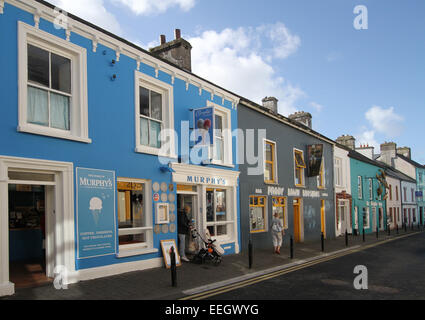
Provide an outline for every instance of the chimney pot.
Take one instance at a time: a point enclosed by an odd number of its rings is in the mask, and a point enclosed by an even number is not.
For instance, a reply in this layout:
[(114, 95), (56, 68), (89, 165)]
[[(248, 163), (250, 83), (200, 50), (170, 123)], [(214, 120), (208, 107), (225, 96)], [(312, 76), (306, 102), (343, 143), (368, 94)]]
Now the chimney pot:
[(160, 44), (162, 45), (166, 43), (166, 36), (164, 35), (160, 35)]
[(175, 38), (176, 40), (181, 38), (181, 30), (179, 29), (175, 29)]

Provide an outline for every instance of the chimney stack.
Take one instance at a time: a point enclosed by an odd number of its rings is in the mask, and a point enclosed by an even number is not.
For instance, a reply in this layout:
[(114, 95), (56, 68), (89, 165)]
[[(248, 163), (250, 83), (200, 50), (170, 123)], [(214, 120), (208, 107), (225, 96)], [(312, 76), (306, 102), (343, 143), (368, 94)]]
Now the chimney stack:
[(166, 36), (164, 35), (160, 35), (160, 44), (162, 45), (166, 43)]
[(347, 147), (352, 150), (355, 150), (355, 141), (356, 141), (354, 137), (350, 135), (342, 135), (336, 139), (336, 142)]
[(388, 165), (393, 167), (392, 163), (397, 154), (397, 147), (396, 143), (392, 142), (386, 142), (380, 145), (381, 155), (381, 161), (382, 161)]
[(278, 113), (278, 99), (277, 99), (274, 97), (265, 97), (262, 101), (264, 107), (274, 112), (274, 113)]
[(365, 145), (360, 145), (360, 147), (355, 149), (357, 151), (363, 155), (367, 157), (372, 160), (374, 160), (374, 147), (367, 144)]
[(401, 148), (397, 148), (397, 154), (401, 155), (409, 159), (411, 159), (411, 148), (407, 147), (399, 147)]
[(189, 42), (182, 38), (181, 37), (181, 29), (175, 29), (175, 37), (174, 41), (166, 42), (165, 34), (160, 36), (160, 45), (156, 47), (149, 49), (151, 53), (174, 64), (183, 69), (190, 72), (192, 71), (191, 66), (191, 53), (192, 47)]
[(312, 129), (312, 116), (310, 113), (302, 111), (298, 112), (294, 112), (296, 113), (289, 115), (289, 119), (296, 121)]

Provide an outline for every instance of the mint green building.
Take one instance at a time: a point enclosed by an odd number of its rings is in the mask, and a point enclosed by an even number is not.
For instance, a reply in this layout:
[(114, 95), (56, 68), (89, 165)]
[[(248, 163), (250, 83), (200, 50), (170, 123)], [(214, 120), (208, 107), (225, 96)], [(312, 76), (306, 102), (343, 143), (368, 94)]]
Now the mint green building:
[(385, 165), (379, 162), (372, 160), (353, 150), (351, 150), (348, 155), (350, 159), (351, 183), (352, 205), (352, 225), (353, 231), (356, 230), (367, 233), (375, 232), (377, 228), (381, 231), (387, 229), (386, 201), (384, 200), (386, 192), (384, 185), (380, 180), (382, 174), (385, 170)]

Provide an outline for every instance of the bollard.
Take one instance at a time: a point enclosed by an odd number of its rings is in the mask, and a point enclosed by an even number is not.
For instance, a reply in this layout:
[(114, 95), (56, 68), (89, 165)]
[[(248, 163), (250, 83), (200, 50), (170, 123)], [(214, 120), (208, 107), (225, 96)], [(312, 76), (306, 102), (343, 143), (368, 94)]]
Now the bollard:
[(388, 232), (388, 236), (392, 235), (391, 234), (390, 225), (388, 225), (387, 228)]
[(377, 225), (376, 230), (376, 237), (378, 240), (379, 236), (379, 230)]
[(345, 234), (345, 242), (347, 248), (348, 246), (348, 232), (346, 229)]
[(175, 252), (174, 247), (171, 247), (170, 251), (171, 265), (171, 275), (172, 287), (177, 287), (177, 283), (176, 266), (176, 256)]
[(407, 224), (405, 222), (404, 225), (405, 232), (407, 232)]
[(363, 226), (363, 242), (365, 242), (365, 231)]
[(252, 241), (250, 238), (248, 247), (249, 251), (249, 269), (253, 268), (252, 267), (253, 261), (253, 246)]
[(322, 231), (321, 236), (321, 251), (324, 252), (324, 234)]
[(398, 223), (396, 223), (396, 230), (397, 236), (399, 234), (399, 230)]
[(290, 241), (290, 258), (293, 259), (294, 257), (294, 243), (292, 235), (291, 234)]

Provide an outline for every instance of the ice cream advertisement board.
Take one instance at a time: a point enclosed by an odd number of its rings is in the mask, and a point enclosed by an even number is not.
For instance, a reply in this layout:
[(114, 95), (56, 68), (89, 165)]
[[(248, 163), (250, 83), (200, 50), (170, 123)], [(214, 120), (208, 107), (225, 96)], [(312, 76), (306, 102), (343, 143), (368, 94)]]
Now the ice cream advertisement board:
[(210, 107), (205, 107), (207, 108), (202, 108), (194, 110), (194, 123), (196, 134), (197, 139), (196, 144), (198, 147), (203, 146), (208, 146), (213, 145), (213, 141), (214, 135), (213, 137), (214, 112), (214, 108)]
[(95, 169), (77, 168), (76, 171), (77, 195), (77, 242), (78, 258), (81, 259), (112, 254), (116, 254), (116, 226), (115, 203), (115, 172)]

